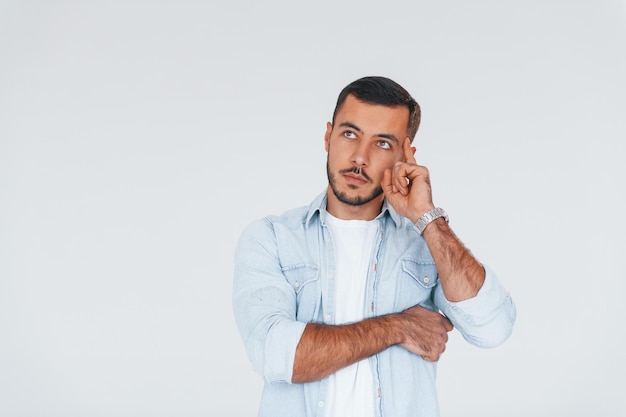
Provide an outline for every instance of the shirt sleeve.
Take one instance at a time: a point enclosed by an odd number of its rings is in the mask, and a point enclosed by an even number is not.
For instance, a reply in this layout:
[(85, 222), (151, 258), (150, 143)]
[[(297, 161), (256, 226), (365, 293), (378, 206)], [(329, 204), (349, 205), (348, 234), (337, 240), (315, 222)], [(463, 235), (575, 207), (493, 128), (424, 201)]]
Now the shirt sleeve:
[(233, 309), (236, 322), (249, 358), (257, 372), (268, 382), (291, 382), (296, 349), (305, 327), (306, 323), (296, 321), (296, 296), (292, 287), (287, 281), (280, 267), (275, 236), (271, 222), (267, 219), (253, 223), (242, 233), (235, 251), (233, 294)]
[(441, 284), (435, 288), (435, 304), (450, 320), (468, 342), (479, 347), (488, 348), (497, 346), (504, 342), (511, 334), (516, 317), (516, 307), (509, 293), (503, 288), (495, 274), (487, 267), (483, 265), (485, 270), (485, 279), (481, 288), (475, 297), (459, 302), (451, 302), (446, 299)]

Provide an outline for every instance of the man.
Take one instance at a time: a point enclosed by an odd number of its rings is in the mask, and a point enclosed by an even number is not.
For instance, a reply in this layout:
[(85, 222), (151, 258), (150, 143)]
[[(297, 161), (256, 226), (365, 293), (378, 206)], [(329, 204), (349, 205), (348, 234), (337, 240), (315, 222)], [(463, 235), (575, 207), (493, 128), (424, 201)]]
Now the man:
[(251, 362), (266, 381), (258, 415), (270, 417), (324, 416), (329, 417), (396, 417), (437, 416), (436, 366), (454, 324), (468, 342), (484, 348), (501, 344), (511, 333), (516, 314), (513, 302), (493, 273), (476, 260), (450, 229), (447, 213), (433, 204), (428, 169), (417, 164), (411, 144), (420, 123), (420, 106), (402, 86), (384, 77), (364, 77), (346, 86), (339, 96), (332, 121), (328, 123), (324, 140), (327, 157), (328, 188), (308, 206), (292, 210), (280, 216), (269, 216), (250, 225), (241, 236), (235, 253), (234, 314)]

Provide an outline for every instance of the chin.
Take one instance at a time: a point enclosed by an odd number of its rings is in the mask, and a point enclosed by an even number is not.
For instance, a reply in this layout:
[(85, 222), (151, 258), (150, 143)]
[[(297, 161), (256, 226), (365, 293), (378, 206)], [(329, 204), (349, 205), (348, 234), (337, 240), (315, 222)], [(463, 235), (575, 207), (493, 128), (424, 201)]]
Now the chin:
[(341, 191), (337, 190), (335, 186), (331, 183), (331, 189), (333, 193), (339, 201), (345, 204), (353, 206), (358, 206), (366, 204), (376, 199), (383, 194), (382, 186), (377, 187), (370, 192), (365, 191), (365, 192), (358, 193), (350, 190), (346, 191)]

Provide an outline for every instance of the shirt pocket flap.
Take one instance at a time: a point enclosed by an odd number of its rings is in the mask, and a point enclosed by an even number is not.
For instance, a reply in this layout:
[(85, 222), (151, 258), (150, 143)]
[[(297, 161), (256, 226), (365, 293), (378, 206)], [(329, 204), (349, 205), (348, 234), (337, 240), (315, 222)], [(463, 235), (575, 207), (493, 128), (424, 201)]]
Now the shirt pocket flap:
[(317, 266), (310, 264), (303, 263), (284, 267), (283, 266), (282, 271), (287, 280), (291, 285), (296, 293), (298, 293), (310, 283), (318, 280), (318, 273), (319, 269)]
[(438, 275), (436, 267), (434, 263), (428, 263), (422, 262), (412, 259), (402, 259), (402, 270), (422, 286), (429, 289), (435, 286), (438, 281)]

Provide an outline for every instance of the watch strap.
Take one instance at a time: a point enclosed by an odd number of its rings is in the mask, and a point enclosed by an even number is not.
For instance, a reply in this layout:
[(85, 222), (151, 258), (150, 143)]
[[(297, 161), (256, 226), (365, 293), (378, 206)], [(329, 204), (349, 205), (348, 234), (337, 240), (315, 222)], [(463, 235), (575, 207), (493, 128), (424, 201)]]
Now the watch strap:
[(416, 228), (419, 230), (420, 234), (423, 234), (424, 230), (425, 230), (426, 226), (436, 219), (443, 217), (448, 223), (449, 218), (446, 212), (441, 208), (437, 207), (424, 213), (415, 223)]

